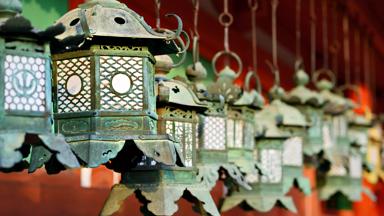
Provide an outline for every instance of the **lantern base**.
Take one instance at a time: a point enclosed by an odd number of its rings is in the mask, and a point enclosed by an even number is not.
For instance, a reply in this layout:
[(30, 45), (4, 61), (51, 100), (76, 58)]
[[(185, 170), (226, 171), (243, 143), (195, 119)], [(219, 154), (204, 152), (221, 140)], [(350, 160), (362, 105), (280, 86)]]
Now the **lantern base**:
[[(197, 177), (202, 184), (210, 190), (215, 186), (217, 181), (224, 178), (225, 179), (229, 177), (238, 185), (248, 190), (252, 189), (246, 181), (242, 173), (238, 167), (236, 165), (227, 163), (211, 163), (209, 164), (205, 163), (203, 164), (199, 164), (197, 165), (198, 171), (198, 175)], [(220, 175), (220, 170), (224, 171), (223, 175)]]
[[(72, 140), (74, 137), (67, 138), (67, 140), (75, 154), (82, 160), (85, 166), (93, 168), (112, 161), (109, 165), (113, 170), (114, 164), (113, 159), (119, 160), (119, 162), (125, 163), (128, 167), (129, 161), (130, 161), (143, 155), (163, 164), (172, 166), (177, 165), (184, 166), (184, 160), (182, 156), (179, 144), (166, 135), (151, 135), (129, 136), (125, 136), (124, 139), (119, 140), (112, 136), (109, 137), (92, 135), (93, 136), (79, 136)], [(118, 170), (117, 170), (119, 172), (123, 172)]]
[(225, 212), (237, 206), (241, 207), (245, 210), (256, 210), (262, 212), (268, 212), (273, 208), (277, 206), (285, 208), (293, 213), (297, 213), (297, 210), (292, 198), (288, 196), (275, 196), (267, 194), (261, 194), (253, 190), (251, 191), (243, 191), (237, 192), (228, 196), (224, 199), (220, 208), (220, 212)]
[(303, 176), (303, 174), (302, 167), (292, 166), (285, 166), (283, 167), (284, 173), (283, 186), (283, 190), (284, 194), (288, 193), (292, 186), (297, 186), (305, 195), (309, 195), (311, 192), (311, 187), (309, 179)]
[(362, 179), (359, 178), (355, 179), (348, 176), (326, 176), (325, 179), (325, 184), (319, 188), (319, 194), (320, 200), (328, 200), (332, 196), (339, 192), (346, 196), (349, 200), (354, 201), (358, 201), (361, 199), (362, 187)]
[(66, 168), (75, 168), (80, 166), (77, 159), (66, 142), (63, 136), (48, 133), (36, 134), (19, 131), (8, 131), (0, 134), (0, 170), (7, 172), (12, 171), (20, 171), (23, 169), (28, 167), (28, 172), (33, 172), (44, 165), (49, 174), (58, 172)]
[(101, 212), (101, 215), (111, 215), (118, 211), (124, 200), (134, 193), (145, 206), (145, 211), (148, 211), (156, 215), (173, 215), (178, 209), (176, 202), (183, 197), (197, 206), (201, 214), (204, 215), (207, 213), (216, 216), (220, 215), (207, 187), (196, 181), (196, 170), (188, 168), (171, 168), (169, 169), (147, 170), (135, 170), (124, 173), (122, 183), (114, 186)]

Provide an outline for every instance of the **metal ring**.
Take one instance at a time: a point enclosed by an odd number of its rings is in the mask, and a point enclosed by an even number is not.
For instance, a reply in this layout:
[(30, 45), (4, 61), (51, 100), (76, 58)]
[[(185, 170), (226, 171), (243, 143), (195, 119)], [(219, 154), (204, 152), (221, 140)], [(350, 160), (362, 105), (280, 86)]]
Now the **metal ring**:
[[(219, 23), (224, 26), (226, 27), (230, 26), (233, 22), (233, 18), (232, 14), (231, 14), (227, 12), (223, 12), (225, 13), (221, 13), (218, 18), (219, 19)], [(227, 20), (229, 21), (225, 21), (225, 18), (229, 19)]]
[(178, 52), (183, 54), (179, 62), (172, 65), (172, 68), (175, 68), (180, 66), (184, 63), (186, 58), (187, 50), (190, 44), (190, 40), (188, 34), (184, 31), (182, 31), (181, 34), (185, 34), (184, 35), (186, 38), (186, 44), (179, 35), (176, 39), (180, 44), (181, 48), (182, 48), (181, 51)]
[(362, 96), (360, 90), (359, 92), (358, 87), (359, 86), (350, 84), (347, 84), (343, 85), (336, 89), (336, 90), (339, 94), (344, 95), (344, 91), (346, 90), (350, 90), (354, 91), (357, 95), (358, 99), (358, 108), (362, 107)]
[(250, 8), (252, 11), (256, 11), (258, 8), (258, 0), (248, 0), (248, 4)]
[(314, 72), (313, 77), (313, 83), (317, 84), (316, 83), (320, 80), (318, 80), (321, 74), (322, 75), (327, 75), (330, 79), (330, 80), (334, 87), (336, 84), (336, 78), (333, 72), (329, 69), (324, 68), (319, 70), (318, 70)]
[(250, 81), (252, 77), (254, 77), (256, 82), (256, 88), (259, 94), (260, 93), (261, 95), (261, 86), (260, 79), (257, 73), (251, 70), (246, 74), (244, 89), (249, 92), (250, 90)]
[(240, 75), (242, 71), (243, 67), (242, 62), (239, 56), (235, 53), (231, 51), (227, 51), (223, 50), (218, 52), (213, 56), (212, 61), (212, 66), (214, 73), (215, 73), (217, 77), (219, 74), (216, 68), (216, 63), (220, 56), (221, 57), (223, 55), (227, 55), (233, 58), (237, 61), (238, 65), (238, 70), (235, 78), (238, 78)]

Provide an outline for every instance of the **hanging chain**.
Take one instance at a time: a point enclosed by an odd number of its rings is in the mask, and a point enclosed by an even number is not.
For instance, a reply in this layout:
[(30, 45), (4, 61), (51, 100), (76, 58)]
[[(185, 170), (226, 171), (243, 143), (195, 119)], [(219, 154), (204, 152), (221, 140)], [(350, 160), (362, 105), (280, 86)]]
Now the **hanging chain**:
[(277, 57), (277, 37), (276, 20), (276, 16), (277, 8), (279, 1), (277, 0), (273, 0), (271, 1), (272, 9), (272, 48), (273, 66), (276, 68), (278, 68)]
[(345, 79), (346, 85), (350, 85), (351, 84), (350, 69), (350, 55), (349, 36), (349, 21), (348, 16), (345, 11), (343, 18), (343, 49), (344, 55), (345, 73)]
[(337, 24), (338, 20), (337, 7), (337, 2), (335, 1), (333, 2), (332, 19), (332, 40), (333, 40), (331, 48), (332, 58), (332, 70), (335, 74), (336, 78), (338, 74), (338, 54), (340, 47), (340, 45), (338, 39), (338, 28)]
[(224, 48), (226, 52), (228, 52), (230, 51), (229, 46), (229, 28), (233, 22), (233, 17), (231, 13), (229, 13), (228, 6), (228, 0), (224, 0), (224, 6), (223, 11), (219, 16), (219, 22), (224, 28)]
[(199, 55), (200, 57), (199, 50), (199, 42), (200, 36), (198, 30), (199, 9), (199, 0), (193, 0), (194, 10), (194, 19), (192, 35), (193, 35), (193, 59), (194, 69), (196, 64), (199, 60)]
[(160, 12), (161, 4), (161, 0), (154, 0), (155, 8), (156, 24), (156, 29), (159, 30), (160, 30), (161, 23), (160, 18)]
[(256, 72), (257, 68), (257, 39), (256, 20), (256, 14), (258, 7), (258, 0), (248, 0), (249, 8), (250, 6), (251, 15), (252, 33), (252, 66), (254, 71)]
[(193, 30), (194, 36), (198, 38), (199, 40), (200, 36), (198, 31), (198, 27), (199, 13), (199, 0), (193, 0), (194, 12), (194, 20), (193, 22), (194, 26)]
[(355, 77), (356, 81), (358, 81), (360, 80), (361, 68), (361, 47), (360, 43), (361, 41), (360, 36), (360, 32), (358, 28), (356, 28), (354, 32), (354, 48), (355, 66)]
[(301, 0), (296, 0), (296, 58), (298, 59), (302, 59), (301, 52), (301, 17)]
[(323, 40), (323, 56), (324, 54), (323, 68), (329, 69), (328, 68), (329, 64), (328, 63), (328, 25), (327, 27), (328, 20), (327, 1), (328, 0), (322, 0), (322, 22)]
[(316, 68), (316, 17), (315, 6), (315, 2), (314, 0), (310, 0), (310, 9), (309, 7), (310, 13), (310, 41), (311, 51), (310, 55), (311, 63), (311, 74), (313, 74), (315, 72)]
[(368, 42), (368, 37), (366, 36), (364, 40), (363, 61), (364, 61), (363, 65), (364, 63), (364, 84), (366, 88), (369, 88), (369, 76), (370, 72), (369, 63), (369, 59)]

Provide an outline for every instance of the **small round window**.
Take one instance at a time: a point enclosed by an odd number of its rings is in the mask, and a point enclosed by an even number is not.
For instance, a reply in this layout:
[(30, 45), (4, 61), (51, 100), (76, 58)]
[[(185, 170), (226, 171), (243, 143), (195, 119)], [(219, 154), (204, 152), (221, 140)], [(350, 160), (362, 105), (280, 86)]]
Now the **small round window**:
[(112, 87), (114, 91), (120, 94), (124, 94), (128, 92), (130, 90), (131, 86), (131, 81), (129, 77), (125, 74), (119, 73), (115, 75), (114, 75), (112, 79)]
[(80, 20), (79, 18), (77, 18), (73, 19), (70, 23), (70, 26), (74, 26), (78, 24)]
[(125, 19), (121, 17), (115, 17), (114, 20), (116, 23), (122, 25), (126, 23)]
[(71, 95), (75, 95), (79, 94), (82, 88), (82, 82), (81, 78), (77, 75), (72, 75), (72, 76), (68, 78), (66, 85), (66, 89), (69, 94)]

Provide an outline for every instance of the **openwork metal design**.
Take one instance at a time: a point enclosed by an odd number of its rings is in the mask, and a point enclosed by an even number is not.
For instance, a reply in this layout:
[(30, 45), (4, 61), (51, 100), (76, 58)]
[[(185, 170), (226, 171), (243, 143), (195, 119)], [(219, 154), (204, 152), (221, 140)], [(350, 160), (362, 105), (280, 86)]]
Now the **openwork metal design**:
[[(90, 57), (82, 57), (80, 58), (76, 58), (61, 60), (56, 61), (57, 71), (57, 105), (58, 113), (66, 113), (86, 111), (91, 111), (91, 66)], [(72, 83), (70, 82), (75, 79), (80, 79), (82, 83)]]
[(243, 137), (244, 120), (240, 119), (233, 119), (229, 118), (227, 121), (227, 147), (230, 148), (242, 148), (243, 146)]
[(201, 140), (203, 143), (204, 148), (210, 150), (225, 150), (226, 148), (226, 132), (226, 123), (225, 118), (219, 117), (209, 116), (207, 116), (202, 119), (204, 120), (203, 127), (203, 132), (204, 130), (203, 136)]
[(282, 154), (281, 150), (273, 149), (264, 149), (260, 150), (260, 161), (262, 166), (265, 170), (265, 175), (261, 176), (261, 182), (266, 183), (278, 183), (282, 181)]
[(301, 137), (292, 137), (284, 141), (284, 145), (283, 158), (284, 165), (293, 166), (302, 166), (303, 162), (303, 155), (302, 148), (303, 144), (302, 139)]
[(144, 98), (143, 90), (144, 86), (143, 77), (143, 59), (139, 57), (101, 56), (100, 59), (100, 84), (101, 110), (143, 110), (143, 96)]
[(46, 88), (46, 60), (43, 58), (14, 55), (5, 55), (4, 70), (5, 73), (4, 80), (5, 87), (4, 92), (5, 102), (4, 106), (5, 110), (16, 111), (24, 111), (28, 112), (32, 111), (37, 112), (46, 112), (46, 96), (45, 92)]
[(244, 148), (246, 149), (253, 150), (255, 145), (255, 141), (254, 136), (255, 132), (254, 131), (254, 124), (253, 124), (250, 122), (245, 122), (244, 133), (244, 139), (243, 144), (244, 142)]
[(352, 178), (361, 178), (362, 176), (362, 171), (363, 173), (362, 166), (362, 159), (360, 155), (356, 154), (357, 155), (350, 155), (349, 160), (349, 173)]
[(194, 135), (195, 133), (194, 128), (196, 127), (195, 124), (187, 122), (167, 121), (166, 122), (166, 130), (167, 134), (171, 135), (177, 139), (180, 143), (182, 145), (181, 148), (182, 153), (184, 157), (184, 162), (187, 167), (192, 167), (193, 165), (193, 144), (196, 142), (192, 139), (194, 139)]

